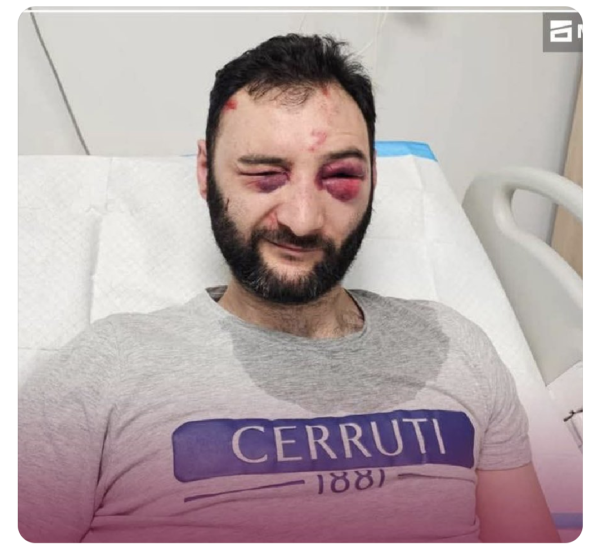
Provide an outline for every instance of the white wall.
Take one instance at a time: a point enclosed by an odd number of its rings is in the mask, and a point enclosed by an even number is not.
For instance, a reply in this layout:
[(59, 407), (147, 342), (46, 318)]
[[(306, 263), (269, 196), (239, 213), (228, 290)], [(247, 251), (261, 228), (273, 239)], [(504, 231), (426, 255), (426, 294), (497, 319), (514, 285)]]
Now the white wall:
[[(508, 165), (527, 165), (562, 172), (581, 67), (581, 54), (542, 53), (542, 13), (442, 13), (433, 11), (425, 13), (389, 13), (378, 37), (367, 49), (383, 16), (379, 14), (335, 13), (132, 13), (37, 13), (37, 20), (91, 154), (124, 156), (137, 155), (163, 156), (194, 153), (196, 140), (203, 136), (209, 95), (215, 71), (230, 59), (270, 36), (294, 31), (328, 33), (348, 40), (355, 51), (364, 50), (362, 59), (374, 79), (378, 112), (377, 139), (425, 141), (430, 144), (459, 200), (476, 172)], [(30, 15), (24, 12), (19, 20), (19, 154), (84, 154), (34, 30)], [(554, 214), (550, 202), (522, 191), (515, 199), (515, 213), (521, 226), (548, 241)]]

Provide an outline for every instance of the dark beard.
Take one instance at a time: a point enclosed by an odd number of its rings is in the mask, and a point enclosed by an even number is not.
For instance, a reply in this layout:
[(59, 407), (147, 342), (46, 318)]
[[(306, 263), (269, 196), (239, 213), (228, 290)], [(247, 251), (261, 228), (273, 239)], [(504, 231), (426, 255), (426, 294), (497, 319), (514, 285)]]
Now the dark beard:
[[(372, 181), (369, 202), (365, 213), (357, 226), (344, 241), (338, 251), (333, 242), (318, 235), (296, 236), (285, 225), (276, 230), (258, 229), (253, 231), (248, 244), (243, 238), (229, 215), (221, 193), (212, 174), (213, 170), (208, 170), (207, 202), (211, 219), (212, 229), (217, 243), (234, 276), (245, 289), (266, 300), (282, 304), (304, 304), (314, 301), (329, 291), (342, 280), (357, 254), (371, 219), (373, 196), (373, 188)], [(258, 250), (259, 242), (265, 239), (279, 244), (308, 248), (322, 248), (324, 258), (318, 262), (310, 273), (304, 274), (290, 281), (277, 275), (264, 261)]]

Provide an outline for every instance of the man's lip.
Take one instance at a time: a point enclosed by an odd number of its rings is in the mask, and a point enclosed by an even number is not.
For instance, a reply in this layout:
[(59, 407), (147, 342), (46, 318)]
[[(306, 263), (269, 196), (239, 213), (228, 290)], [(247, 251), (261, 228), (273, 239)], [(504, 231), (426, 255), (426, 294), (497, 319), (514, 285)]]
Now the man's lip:
[(314, 248), (305, 248), (297, 247), (285, 244), (277, 243), (272, 241), (268, 241), (271, 243), (279, 247), (295, 252), (309, 252), (318, 250), (320, 249)]

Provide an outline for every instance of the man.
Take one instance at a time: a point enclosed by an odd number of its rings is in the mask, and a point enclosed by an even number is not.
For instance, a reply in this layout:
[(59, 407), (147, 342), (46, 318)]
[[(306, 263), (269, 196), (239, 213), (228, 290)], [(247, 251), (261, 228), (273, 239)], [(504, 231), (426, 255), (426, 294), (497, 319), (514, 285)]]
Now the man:
[(102, 320), (72, 342), (58, 361), (35, 374), (21, 395), (20, 425), (19, 516), (21, 535), (32, 541), (349, 541), (559, 541), (531, 463), (526, 417), (518, 400), (512, 378), (482, 331), (452, 310), (436, 303), (385, 298), (366, 291), (346, 291), (340, 282), (357, 253), (370, 220), (376, 181), (374, 146), (375, 109), (369, 79), (332, 38), (289, 36), (272, 38), (219, 70), (211, 96), (205, 142), (199, 142), (197, 173), (201, 195), (207, 200), (215, 238), (233, 274), (228, 286), (210, 289), (186, 304), (150, 314), (119, 314)]

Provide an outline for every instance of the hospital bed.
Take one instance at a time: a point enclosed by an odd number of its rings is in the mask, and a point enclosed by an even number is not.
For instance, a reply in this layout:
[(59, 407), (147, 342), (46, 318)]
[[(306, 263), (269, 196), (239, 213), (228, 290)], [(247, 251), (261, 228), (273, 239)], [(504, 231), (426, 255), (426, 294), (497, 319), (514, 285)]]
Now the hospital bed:
[[(582, 313), (581, 279), (544, 243), (517, 228), (509, 205), (516, 188), (542, 193), (582, 217), (581, 191), (573, 184), (556, 175), (529, 169), (513, 169), (482, 175), (469, 187), (462, 209), (428, 145), (414, 142), (377, 142), (378, 184), (375, 195), (373, 219), (361, 250), (344, 281), (346, 288), (364, 288), (384, 295), (440, 301), (452, 307), (484, 328), (512, 373), (529, 417), (534, 464), (562, 540), (571, 541), (580, 534), (582, 521), (582, 450), (563, 420), (570, 409), (581, 405)], [(82, 156), (20, 156), (19, 161), (19, 384), (90, 323), (115, 312), (134, 311), (146, 312), (186, 301), (206, 287), (227, 283), (228, 269), (212, 237), (207, 208), (197, 191), (194, 156), (161, 158), (114, 158)], [(563, 379), (569, 391), (561, 389)]]

